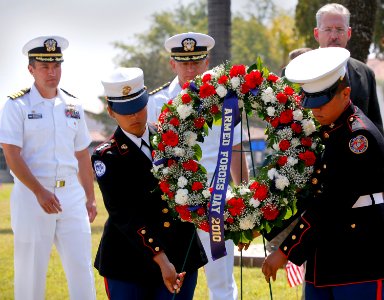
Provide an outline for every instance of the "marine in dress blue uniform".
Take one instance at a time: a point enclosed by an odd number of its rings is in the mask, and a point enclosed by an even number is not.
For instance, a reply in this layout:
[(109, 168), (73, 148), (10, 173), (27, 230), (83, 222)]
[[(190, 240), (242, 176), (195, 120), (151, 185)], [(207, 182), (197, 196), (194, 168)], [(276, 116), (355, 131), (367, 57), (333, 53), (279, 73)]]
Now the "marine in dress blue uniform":
[[(143, 71), (138, 68), (118, 68), (107, 78), (102, 81), (104, 86), (110, 114), (115, 117), (119, 124), (113, 136), (107, 141), (96, 148), (92, 156), (93, 165), (108, 215), (94, 264), (96, 268), (105, 279), (107, 292), (109, 299), (171, 299), (173, 295), (166, 288), (161, 269), (154, 259), (163, 252), (175, 269), (177, 273), (186, 272), (183, 284), (175, 299), (192, 299), (197, 280), (197, 270), (208, 261), (193, 224), (182, 222), (174, 218), (167, 206), (167, 202), (161, 199), (161, 192), (158, 187), (158, 182), (151, 172), (152, 162), (149, 152), (150, 138), (155, 132), (154, 128), (146, 123), (146, 106), (149, 97), (144, 86)], [(127, 120), (134, 120), (127, 126)]]
[(46, 273), (53, 243), (60, 254), (68, 282), (70, 299), (96, 299), (91, 258), (91, 234), (90, 223), (96, 215), (91, 163), (88, 150), (91, 139), (85, 121), (83, 108), (79, 100), (64, 90), (57, 88), (61, 73), (62, 51), (68, 47), (68, 40), (57, 36), (43, 36), (31, 40), (24, 46), (23, 51), (29, 58), (29, 70), (36, 80), (32, 87), (11, 95), (5, 104), (0, 116), (0, 140), (14, 179), (14, 186), (11, 196), (11, 223), (14, 234), (14, 291), (16, 300), (40, 300), (45, 298)]
[[(298, 265), (306, 262), (306, 284), (305, 293), (306, 299), (383, 299), (384, 258), (382, 254), (383, 248), (379, 245), (371, 246), (384, 232), (384, 205), (383, 200), (384, 178), (384, 139), (379, 130), (348, 98), (350, 90), (345, 72), (350, 52), (342, 48), (320, 48), (304, 54), (296, 58), (287, 66), (286, 77), (290, 80), (301, 84), (304, 92), (303, 106), (311, 109), (321, 124), (321, 130), (325, 150), (315, 165), (315, 171), (311, 182), (314, 192), (308, 200), (308, 207), (299, 219), (297, 225), (280, 246), (279, 250), (270, 255), (263, 264), (263, 272), (267, 278), (276, 276), (277, 268), (289, 260)], [(326, 107), (338, 107), (335, 101), (345, 103), (333, 122), (327, 122)], [(328, 109), (327, 114), (334, 113)]]

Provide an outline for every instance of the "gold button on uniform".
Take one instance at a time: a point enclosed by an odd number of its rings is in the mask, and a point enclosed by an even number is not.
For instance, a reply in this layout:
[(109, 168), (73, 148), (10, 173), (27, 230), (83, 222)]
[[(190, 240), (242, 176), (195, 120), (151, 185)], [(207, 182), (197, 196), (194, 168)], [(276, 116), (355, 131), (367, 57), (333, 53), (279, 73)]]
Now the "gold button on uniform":
[(323, 166), (323, 169), (326, 169), (327, 167), (327, 165), (325, 163)]
[(312, 180), (312, 184), (315, 185), (318, 183), (318, 179), (317, 178), (313, 178)]
[(170, 223), (168, 222), (164, 222), (164, 227), (168, 228), (169, 226), (170, 228)]
[(317, 172), (315, 173), (320, 174), (321, 172), (321, 170), (319, 169), (315, 171)]
[(142, 230), (141, 233), (144, 234), (147, 232), (144, 230)]
[(349, 121), (351, 122), (355, 119), (353, 117), (350, 117)]
[(155, 251), (157, 252), (161, 249), (159, 247), (155, 247)]
[(295, 240), (296, 238), (296, 236), (294, 235), (292, 235), (292, 240)]
[(163, 214), (164, 213), (168, 213), (169, 210), (167, 208), (163, 208), (165, 209), (162, 209)]
[(325, 139), (328, 139), (329, 138), (329, 134), (325, 132), (323, 135)]
[(151, 237), (148, 241), (150, 242), (148, 243), (152, 243), (153, 241), (153, 239)]
[(351, 224), (351, 228), (354, 229), (356, 226), (356, 224)]
[(287, 246), (286, 246), (282, 249), (285, 251), (287, 251)]
[(300, 227), (302, 230), (304, 228), (304, 224), (301, 224)]

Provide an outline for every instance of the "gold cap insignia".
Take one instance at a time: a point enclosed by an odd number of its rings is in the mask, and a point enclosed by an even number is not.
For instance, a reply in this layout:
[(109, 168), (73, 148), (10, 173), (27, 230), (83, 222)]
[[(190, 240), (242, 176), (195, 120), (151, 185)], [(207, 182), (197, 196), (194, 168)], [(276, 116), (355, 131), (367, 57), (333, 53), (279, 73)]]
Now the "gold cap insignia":
[(132, 89), (130, 86), (125, 86), (122, 88), (122, 92), (123, 96), (125, 96), (129, 95), (129, 94)]
[(183, 43), (184, 51), (194, 51), (196, 45), (196, 41), (192, 39), (186, 39), (181, 43)]
[(44, 44), (47, 52), (52, 52), (56, 50), (56, 44), (57, 44), (56, 40), (52, 39), (49, 39), (45, 41)]

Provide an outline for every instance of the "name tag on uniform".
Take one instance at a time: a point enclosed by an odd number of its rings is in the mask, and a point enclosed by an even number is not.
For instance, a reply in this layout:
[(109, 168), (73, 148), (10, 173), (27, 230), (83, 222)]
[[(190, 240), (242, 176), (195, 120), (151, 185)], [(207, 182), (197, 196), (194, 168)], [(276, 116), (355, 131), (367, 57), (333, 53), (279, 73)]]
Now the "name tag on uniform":
[(42, 114), (40, 113), (30, 113), (32, 114), (28, 114), (28, 119), (40, 119), (42, 118)]

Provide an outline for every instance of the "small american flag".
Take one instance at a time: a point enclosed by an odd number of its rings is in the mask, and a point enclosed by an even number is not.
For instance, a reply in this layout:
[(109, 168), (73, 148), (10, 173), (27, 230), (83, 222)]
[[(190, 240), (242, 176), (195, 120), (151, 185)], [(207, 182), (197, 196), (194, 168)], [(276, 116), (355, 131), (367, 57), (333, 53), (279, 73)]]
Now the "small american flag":
[(303, 283), (304, 277), (304, 265), (298, 266), (294, 264), (290, 261), (288, 261), (285, 268), (287, 275), (287, 279), (290, 286), (290, 287), (294, 287)]

